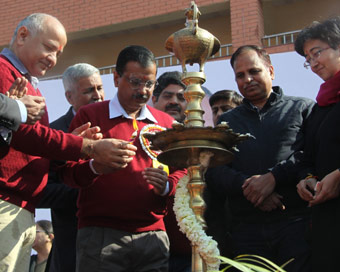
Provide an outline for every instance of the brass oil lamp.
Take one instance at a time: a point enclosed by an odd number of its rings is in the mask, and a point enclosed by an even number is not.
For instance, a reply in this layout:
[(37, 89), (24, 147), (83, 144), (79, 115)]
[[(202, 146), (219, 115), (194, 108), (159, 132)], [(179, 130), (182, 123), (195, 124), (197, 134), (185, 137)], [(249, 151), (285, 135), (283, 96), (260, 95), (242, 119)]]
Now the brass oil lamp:
[[(203, 217), (205, 205), (202, 195), (205, 184), (201, 172), (202, 165), (199, 158), (202, 152), (210, 152), (213, 154), (208, 167), (226, 164), (232, 161), (233, 157), (232, 150), (236, 149), (236, 144), (248, 138), (249, 136), (233, 132), (226, 123), (221, 124), (214, 128), (210, 127), (204, 127), (204, 123), (203, 116), (204, 112), (201, 107), (201, 102), (205, 95), (201, 87), (206, 80), (204, 72), (204, 65), (208, 58), (216, 53), (220, 49), (220, 44), (219, 40), (206, 30), (198, 27), (198, 18), (200, 13), (194, 1), (192, 1), (190, 6), (186, 11), (186, 27), (176, 32), (169, 37), (165, 44), (166, 49), (174, 54), (179, 60), (182, 66), (183, 72), (182, 80), (187, 87), (184, 93), (185, 98), (188, 102), (186, 110), (186, 119), (184, 124), (174, 123), (173, 128), (153, 134), (143, 134), (151, 143), (151, 148), (162, 151), (157, 158), (160, 162), (170, 166), (181, 168), (187, 168), (189, 177), (188, 190), (190, 193), (190, 205), (199, 223), (206, 230), (206, 224)], [(206, 266), (198, 251), (196, 246), (192, 246), (192, 272), (202, 272), (206, 271)], [(186, 64), (192, 65), (197, 62), (200, 67), (199, 72), (187, 72)]]

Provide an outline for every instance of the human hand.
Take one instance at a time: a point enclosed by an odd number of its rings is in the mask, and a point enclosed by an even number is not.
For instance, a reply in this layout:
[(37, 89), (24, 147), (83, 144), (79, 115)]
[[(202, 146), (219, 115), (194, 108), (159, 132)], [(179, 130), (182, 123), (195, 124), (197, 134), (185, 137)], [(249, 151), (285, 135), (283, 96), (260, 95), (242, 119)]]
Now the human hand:
[(214, 153), (210, 151), (201, 151), (199, 155), (200, 167), (200, 171), (201, 177), (205, 178), (204, 177), (206, 172), (210, 164), (210, 162), (214, 155)]
[(96, 140), (102, 139), (103, 137), (102, 133), (100, 133), (100, 127), (96, 126), (95, 127), (91, 127), (91, 123), (89, 122), (86, 123), (77, 128), (72, 131), (72, 134), (85, 138)]
[(285, 210), (285, 207), (282, 202), (283, 197), (275, 192), (274, 192), (268, 196), (258, 207), (261, 210), (267, 212), (274, 210), (278, 208), (282, 210)]
[(317, 183), (315, 193), (314, 199), (309, 202), (309, 206), (313, 206), (335, 198), (339, 196), (340, 190), (340, 171), (337, 169), (332, 172), (324, 177), (321, 181)]
[(163, 170), (163, 166), (161, 165), (157, 168), (145, 168), (143, 172), (142, 173), (145, 180), (154, 187), (153, 189), (156, 194), (161, 195), (164, 193), (168, 179), (167, 173)]
[(128, 163), (130, 163), (135, 155), (135, 151), (138, 149), (134, 145), (130, 144), (126, 141), (118, 139), (108, 138), (103, 139), (94, 141), (86, 138), (83, 139), (82, 155), (88, 156), (92, 158), (98, 163), (116, 169), (122, 168), (126, 167)]
[(9, 89), (5, 94), (9, 97), (13, 99), (17, 99), (21, 98), (26, 95), (27, 91), (27, 87), (28, 80), (24, 77), (20, 78), (17, 78), (13, 83)]
[(307, 179), (301, 180), (297, 185), (297, 191), (300, 197), (304, 200), (309, 202), (309, 201), (313, 200), (314, 196), (313, 196), (315, 188), (316, 188), (317, 180), (314, 178), (309, 178)]
[(108, 174), (112, 173), (116, 171), (127, 167), (128, 163), (124, 164), (116, 164), (116, 166), (114, 167), (105, 165), (97, 162), (98, 161), (93, 160), (92, 165), (92, 166), (96, 173), (100, 174)]
[(35, 124), (38, 120), (40, 120), (45, 113), (45, 100), (43, 97), (37, 96), (26, 95), (19, 99), (19, 100), (25, 104), (27, 112), (27, 117), (26, 124), (30, 124), (31, 125)]
[(247, 200), (253, 203), (255, 207), (256, 207), (261, 204), (266, 197), (274, 191), (275, 185), (275, 179), (272, 173), (270, 172), (267, 173), (263, 175), (255, 175), (245, 180), (244, 184), (242, 185), (243, 193)]
[(24, 77), (20, 78), (17, 78), (13, 83), (10, 88), (6, 93), (7, 96), (13, 99), (17, 99), (21, 101), (25, 106), (27, 111), (27, 117), (26, 124), (30, 124), (32, 125), (36, 123), (45, 113), (45, 99), (42, 97), (36, 96), (26, 95), (27, 91), (27, 87), (28, 80)]

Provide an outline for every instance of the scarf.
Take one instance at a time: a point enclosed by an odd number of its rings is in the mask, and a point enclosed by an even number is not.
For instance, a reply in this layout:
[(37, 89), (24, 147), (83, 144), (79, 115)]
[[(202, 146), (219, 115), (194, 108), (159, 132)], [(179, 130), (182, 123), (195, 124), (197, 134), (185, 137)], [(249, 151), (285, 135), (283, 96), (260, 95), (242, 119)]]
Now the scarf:
[(340, 102), (340, 71), (339, 70), (333, 77), (321, 84), (320, 89), (316, 98), (316, 100), (319, 106), (327, 106), (335, 103)]

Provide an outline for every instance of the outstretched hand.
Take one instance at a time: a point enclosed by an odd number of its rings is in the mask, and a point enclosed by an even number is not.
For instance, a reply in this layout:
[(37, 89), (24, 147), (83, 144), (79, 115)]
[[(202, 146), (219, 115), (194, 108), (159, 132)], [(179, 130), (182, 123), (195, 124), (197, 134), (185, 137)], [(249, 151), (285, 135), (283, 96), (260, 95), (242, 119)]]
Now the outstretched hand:
[(112, 169), (115, 170), (126, 167), (133, 159), (136, 153), (137, 148), (133, 145), (126, 141), (118, 139), (111, 138), (107, 138), (98, 140), (91, 140), (84, 137), (83, 144), (82, 153), (94, 159), (94, 162)]
[(100, 133), (100, 127), (96, 126), (95, 127), (91, 127), (91, 123), (89, 122), (88, 122), (73, 130), (72, 133), (73, 134), (84, 138), (96, 140), (102, 139), (103, 137), (102, 133)]

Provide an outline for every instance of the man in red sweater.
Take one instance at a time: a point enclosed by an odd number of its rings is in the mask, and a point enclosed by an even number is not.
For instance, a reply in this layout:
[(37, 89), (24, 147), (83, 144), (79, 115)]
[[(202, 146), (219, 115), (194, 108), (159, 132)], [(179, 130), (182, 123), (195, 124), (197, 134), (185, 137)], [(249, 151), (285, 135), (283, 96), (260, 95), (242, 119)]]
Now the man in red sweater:
[(78, 202), (78, 217), (79, 227), (77, 241), (77, 271), (85, 272), (116, 271), (168, 271), (169, 243), (163, 222), (168, 196), (175, 194), (175, 187), (180, 177), (185, 173), (181, 170), (171, 169), (168, 176), (164, 166), (159, 166), (156, 160), (155, 152), (150, 149), (148, 142), (142, 137), (143, 133), (162, 130), (171, 127), (174, 119), (165, 113), (146, 105), (156, 84), (156, 65), (154, 55), (147, 48), (140, 46), (128, 46), (120, 52), (116, 64), (116, 70), (114, 74), (114, 82), (118, 90), (117, 95), (111, 100), (85, 106), (80, 109), (71, 124), (70, 130), (87, 122), (100, 127), (104, 137), (120, 139), (131, 142), (137, 149), (136, 155), (126, 168), (115, 170), (108, 169), (94, 160), (93, 166), (97, 172), (103, 173), (96, 178), (78, 179), (73, 185), (80, 187)]
[[(31, 247), (35, 237), (34, 209), (41, 195), (42, 190), (46, 185), (49, 166), (49, 159), (70, 160), (77, 160), (82, 156), (88, 155), (100, 161), (117, 168), (126, 167), (134, 155), (135, 147), (126, 141), (107, 139), (96, 141), (64, 133), (48, 128), (48, 120), (47, 109), (40, 120), (33, 125), (22, 124), (17, 131), (13, 133), (11, 144), (0, 148), (0, 271), (27, 271), (28, 269)], [(47, 70), (55, 66), (58, 57), (62, 52), (67, 40), (65, 30), (61, 23), (53, 16), (38, 13), (29, 16), (19, 23), (11, 40), (9, 49), (4, 49), (0, 55), (0, 88), (1, 92), (8, 90), (16, 78), (23, 77), (28, 78), (27, 95), (42, 96), (37, 88), (37, 81), (36, 76), (43, 76)], [(86, 176), (95, 176), (90, 169), (82, 167), (86, 170), (77, 173)]]

